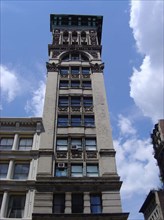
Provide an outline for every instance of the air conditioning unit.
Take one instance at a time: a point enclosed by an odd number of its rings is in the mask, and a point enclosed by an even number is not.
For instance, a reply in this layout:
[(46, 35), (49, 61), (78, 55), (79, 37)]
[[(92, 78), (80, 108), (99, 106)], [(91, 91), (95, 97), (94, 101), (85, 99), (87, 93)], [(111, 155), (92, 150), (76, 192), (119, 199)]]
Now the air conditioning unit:
[(81, 146), (76, 145), (72, 145), (71, 148), (71, 150), (81, 150), (82, 149)]
[(65, 167), (65, 163), (58, 163), (58, 168), (64, 168)]

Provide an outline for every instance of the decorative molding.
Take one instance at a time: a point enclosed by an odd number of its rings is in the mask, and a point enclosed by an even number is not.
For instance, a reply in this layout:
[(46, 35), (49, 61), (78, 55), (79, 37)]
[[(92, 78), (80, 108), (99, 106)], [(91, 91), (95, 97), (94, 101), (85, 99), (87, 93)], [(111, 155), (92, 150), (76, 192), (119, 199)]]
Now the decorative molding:
[(51, 63), (46, 62), (46, 67), (48, 72), (54, 72), (59, 70), (58, 65), (58, 64), (53, 63), (55, 62)]
[(104, 67), (104, 63), (98, 64), (99, 63), (94, 64), (90, 63), (92, 72), (100, 72), (98, 73), (103, 72)]

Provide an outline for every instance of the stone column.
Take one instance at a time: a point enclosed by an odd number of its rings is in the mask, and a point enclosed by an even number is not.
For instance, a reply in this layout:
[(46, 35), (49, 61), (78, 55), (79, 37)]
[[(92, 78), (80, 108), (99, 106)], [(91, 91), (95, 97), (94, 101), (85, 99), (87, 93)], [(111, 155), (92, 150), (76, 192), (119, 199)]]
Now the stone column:
[(70, 192), (66, 192), (65, 197), (65, 211), (66, 215), (67, 213), (71, 213), (71, 193)]
[(5, 216), (7, 209), (7, 205), (8, 193), (6, 190), (3, 195), (1, 207), (0, 214), (0, 218), (6, 217)]
[(90, 196), (89, 192), (84, 192), (84, 213), (90, 213)]
[(11, 179), (12, 177), (14, 166), (14, 161), (12, 160), (10, 160), (8, 169), (7, 178), (7, 179)]
[(17, 134), (15, 134), (14, 139), (12, 150), (17, 150), (18, 148), (18, 143), (19, 135)]

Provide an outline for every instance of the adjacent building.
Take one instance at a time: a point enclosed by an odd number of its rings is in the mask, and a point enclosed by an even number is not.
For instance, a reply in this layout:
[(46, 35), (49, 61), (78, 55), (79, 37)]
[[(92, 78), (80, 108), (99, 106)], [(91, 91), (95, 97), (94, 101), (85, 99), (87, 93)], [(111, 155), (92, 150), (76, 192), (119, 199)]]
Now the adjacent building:
[(69, 220), (78, 219), (105, 219), (124, 220), (128, 218), (128, 213), (124, 213), (122, 209), (120, 195), (120, 188), (122, 183), (117, 173), (115, 158), (115, 151), (113, 146), (111, 129), (109, 119), (108, 107), (106, 98), (103, 73), (104, 65), (101, 59), (101, 47), (102, 24), (103, 19), (102, 16), (80, 15), (60, 15), (52, 14), (50, 17), (50, 29), (52, 33), (52, 44), (48, 45), (49, 56), (49, 60), (46, 65), (47, 67), (47, 79), (43, 118), (9, 119), (2, 119), (1, 153), (1, 169), (0, 174), (2, 178), (1, 193), (1, 219), (12, 218), (30, 219), (37, 220), (44, 219), (48, 220), (53, 219), (65, 219)]

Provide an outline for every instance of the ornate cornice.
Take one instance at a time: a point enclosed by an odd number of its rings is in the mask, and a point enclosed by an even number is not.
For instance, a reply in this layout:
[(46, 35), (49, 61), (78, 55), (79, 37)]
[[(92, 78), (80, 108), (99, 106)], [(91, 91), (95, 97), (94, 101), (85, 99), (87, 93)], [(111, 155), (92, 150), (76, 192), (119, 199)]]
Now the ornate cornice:
[(46, 67), (48, 72), (52, 72), (57, 71), (59, 70), (58, 65), (58, 64), (53, 63), (55, 62), (51, 63), (46, 62)]
[(100, 72), (98, 73), (103, 72), (104, 67), (104, 63), (98, 64), (99, 63), (94, 64), (90, 63), (92, 72)]

